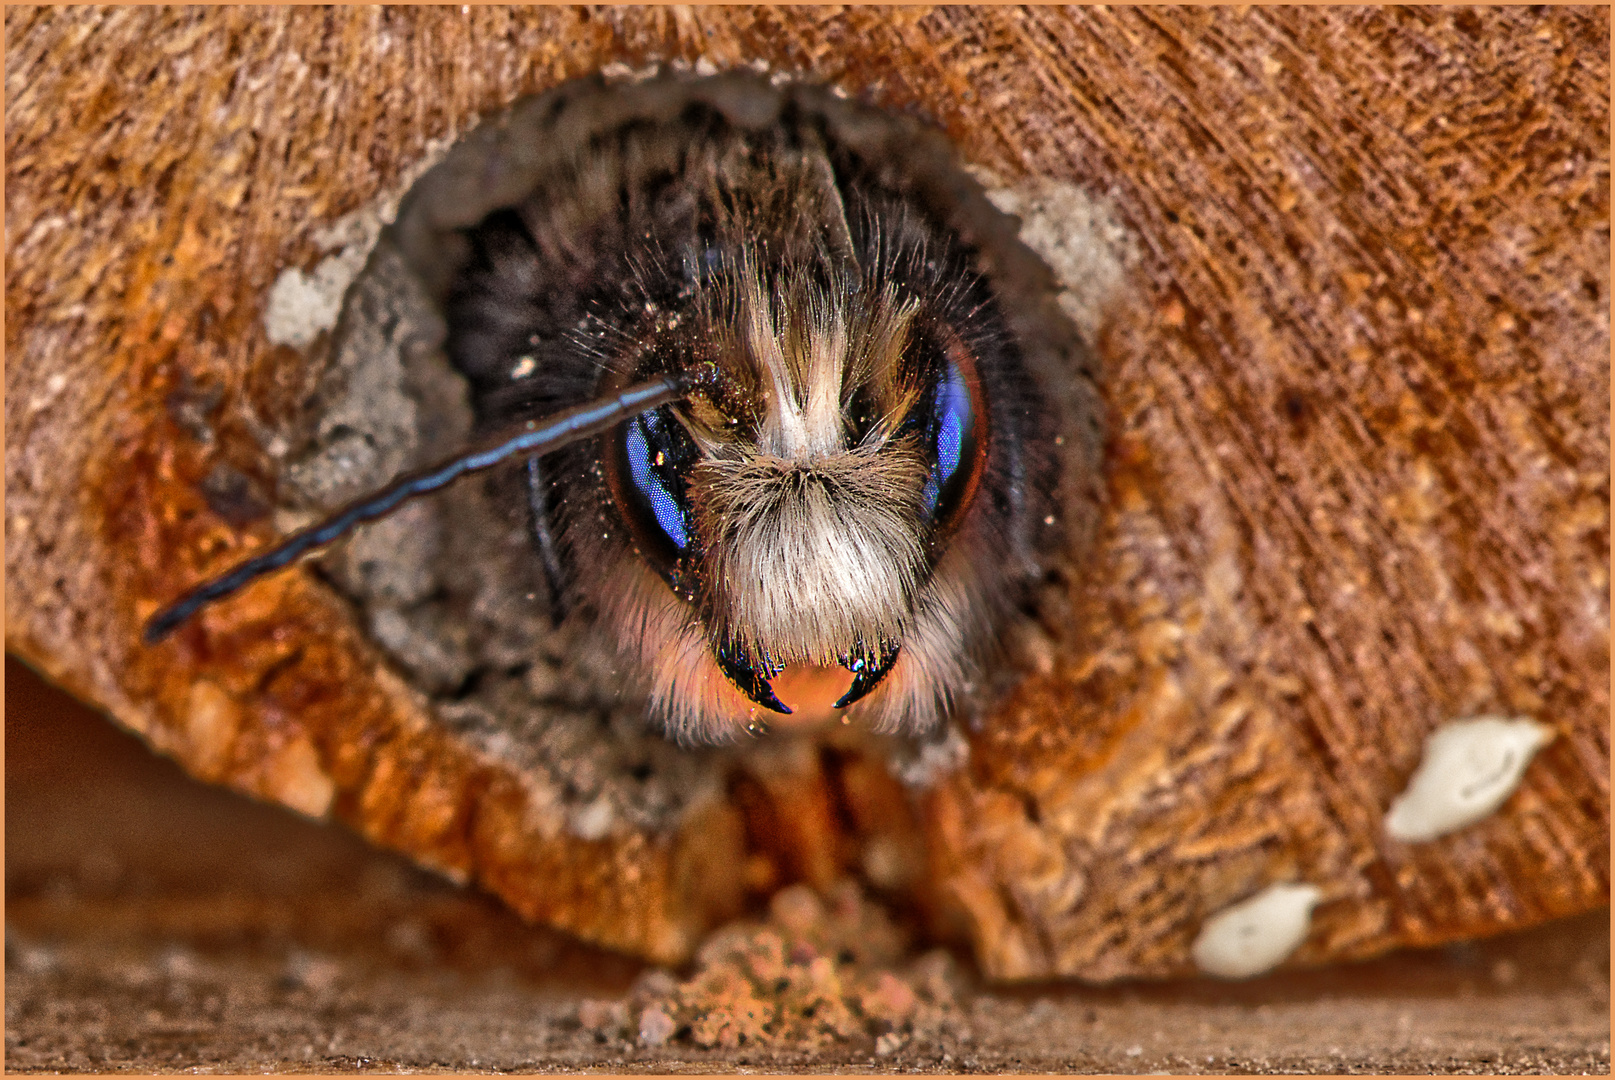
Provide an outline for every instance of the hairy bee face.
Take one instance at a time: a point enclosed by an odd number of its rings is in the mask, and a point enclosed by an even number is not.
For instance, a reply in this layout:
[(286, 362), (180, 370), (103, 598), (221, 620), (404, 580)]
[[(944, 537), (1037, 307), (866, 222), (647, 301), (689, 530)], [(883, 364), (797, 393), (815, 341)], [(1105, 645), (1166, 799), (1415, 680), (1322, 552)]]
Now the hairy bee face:
[[(641, 674), (654, 713), (677, 737), (711, 741), (771, 721), (858, 717), (883, 730), (926, 731), (974, 679), (993, 630), (1016, 600), (1052, 484), (1043, 458), (1026, 450), (1050, 428), (976, 252), (893, 160), (870, 153), (859, 133), (872, 114), (817, 91), (731, 78), (634, 86), (642, 104), (578, 132), (527, 196), (461, 230), (465, 256), (448, 289), (449, 356), (470, 379), (480, 422), (499, 426), (665, 374), (704, 372), (690, 396), (641, 414), (598, 439), (548, 458), (534, 508), (559, 534), (557, 577), (573, 607), (592, 613)], [(658, 90), (683, 100), (676, 112), (648, 103)]]
[[(754, 705), (780, 714), (848, 708), (873, 693), (892, 671), (915, 624), (947, 529), (968, 504), (986, 452), (979, 391), (970, 354), (877, 264), (868, 274), (830, 259), (815, 267), (812, 251), (767, 272), (749, 251), (720, 261), (699, 288), (685, 336), (721, 373), (717, 391), (640, 416), (608, 440), (610, 489), (638, 544), (676, 597), (657, 600), (676, 620), (681, 603), (693, 614), (675, 648), (701, 638), (697, 668), (657, 682), (664, 708), (679, 708), (682, 681), (707, 680), (726, 700), (737, 689)], [(836, 696), (786, 704), (771, 681), (794, 665), (843, 669), (847, 686)], [(909, 711), (922, 704), (880, 699)]]

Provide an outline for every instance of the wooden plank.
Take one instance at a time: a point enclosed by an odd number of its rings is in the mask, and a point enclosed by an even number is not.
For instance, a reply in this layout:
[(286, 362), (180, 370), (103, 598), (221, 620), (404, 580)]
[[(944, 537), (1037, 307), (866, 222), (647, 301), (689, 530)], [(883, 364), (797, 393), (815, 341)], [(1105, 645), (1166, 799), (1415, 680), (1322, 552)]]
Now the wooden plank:
[[(1603, 9), (672, 10), (7, 9), (7, 646), (207, 778), (349, 822), (367, 837), (498, 892), (526, 916), (663, 960), (686, 955), (706, 928), (781, 881), (847, 873), (872, 846), (927, 842), (928, 871), (902, 885), (932, 916), (970, 933), (986, 971), (1001, 977), (1164, 975), (1189, 970), (1188, 948), (1203, 918), (1275, 879), (1307, 879), (1325, 891), (1300, 963), (1519, 927), (1608, 902), (1608, 14)], [(1071, 182), (1102, 202), (1138, 253), (1099, 334), (1110, 426), (1108, 504), (1096, 548), (1039, 596), (1039, 631), (1017, 639), (1027, 678), (970, 738), (970, 765), (909, 809), (858, 742), (838, 752), (848, 775), (871, 776), (866, 817), (825, 814), (828, 832), (759, 829), (840, 796), (819, 764), (782, 752), (701, 775), (743, 778), (667, 822), (583, 841), (542, 782), (466, 743), (433, 719), (424, 694), (393, 677), (329, 591), (304, 574), (264, 583), (212, 615), (189, 644), (148, 652), (136, 642), (140, 619), (238, 546), (244, 534), (200, 494), (220, 461), (272, 492), (276, 465), (255, 436), (290, 423), (309, 388), (305, 358), (263, 335), (262, 305), (280, 270), (318, 262), (317, 229), (396, 192), (424, 155), (518, 96), (602, 67), (673, 59), (813, 72), (879, 104), (933, 117), (975, 163), (1017, 183)], [(1461, 833), (1417, 847), (1388, 840), (1380, 823), (1437, 724), (1479, 712), (1531, 716), (1556, 730), (1500, 813)]]

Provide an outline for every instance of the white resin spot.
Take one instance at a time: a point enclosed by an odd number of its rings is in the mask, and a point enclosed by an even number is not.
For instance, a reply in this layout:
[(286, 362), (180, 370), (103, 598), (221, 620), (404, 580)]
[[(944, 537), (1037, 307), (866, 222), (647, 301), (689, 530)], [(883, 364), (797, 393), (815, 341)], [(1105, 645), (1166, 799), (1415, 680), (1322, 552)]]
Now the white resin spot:
[(1477, 822), (1497, 809), (1513, 792), (1536, 751), (1553, 738), (1554, 729), (1531, 720), (1487, 716), (1447, 723), (1427, 737), (1423, 759), (1404, 792), (1393, 801), (1385, 818), (1385, 830), (1394, 839), (1413, 842), (1430, 840)]
[(363, 262), (363, 252), (356, 258), (345, 253), (324, 258), (310, 275), (292, 266), (280, 274), (270, 291), (264, 316), (265, 332), (272, 343), (304, 348), (322, 332), (334, 327), (340, 313), (343, 296)]
[(988, 200), (1001, 211), (1022, 219), (1018, 239), (1047, 263), (1062, 287), (1056, 301), (1088, 342), (1097, 340), (1108, 307), (1125, 286), (1132, 268), (1139, 260), (1139, 243), (1107, 200), (1072, 184), (1051, 178), (1033, 177), (1010, 186), (987, 170), (971, 166), (969, 170), (983, 184)]
[(1272, 969), (1292, 953), (1304, 940), (1309, 932), (1311, 911), (1322, 897), (1322, 891), (1314, 885), (1281, 883), (1271, 885), (1255, 895), (1229, 907), (1206, 920), (1191, 950), (1192, 959), (1201, 970), (1220, 977), (1236, 979), (1250, 977)]
[(311, 232), (310, 237), (325, 256), (310, 274), (290, 266), (277, 277), (268, 294), (263, 318), (266, 335), (272, 343), (302, 349), (337, 324), (346, 290), (364, 266), (384, 225), (393, 222), (401, 196), (430, 168), (440, 160), (454, 139), (453, 131), (428, 142), (424, 155), (400, 174), (393, 189), (372, 204)]

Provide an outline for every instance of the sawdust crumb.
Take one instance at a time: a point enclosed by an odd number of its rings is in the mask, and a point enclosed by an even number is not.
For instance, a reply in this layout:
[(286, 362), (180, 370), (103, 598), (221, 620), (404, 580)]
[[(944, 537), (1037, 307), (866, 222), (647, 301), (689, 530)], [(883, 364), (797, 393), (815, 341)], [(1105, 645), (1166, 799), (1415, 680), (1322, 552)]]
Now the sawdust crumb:
[(767, 921), (735, 923), (716, 932), (699, 951), (694, 972), (682, 983), (659, 971), (640, 979), (625, 1015), (636, 1016), (639, 1041), (647, 1046), (679, 1042), (703, 1048), (755, 1047), (813, 1049), (858, 1040), (892, 1053), (911, 1042), (969, 1038), (958, 1000), (959, 977), (949, 956), (939, 949), (914, 958), (907, 951), (907, 939), (881, 908), (866, 899), (854, 883), (843, 882), (822, 899), (806, 886), (793, 886), (775, 895)]

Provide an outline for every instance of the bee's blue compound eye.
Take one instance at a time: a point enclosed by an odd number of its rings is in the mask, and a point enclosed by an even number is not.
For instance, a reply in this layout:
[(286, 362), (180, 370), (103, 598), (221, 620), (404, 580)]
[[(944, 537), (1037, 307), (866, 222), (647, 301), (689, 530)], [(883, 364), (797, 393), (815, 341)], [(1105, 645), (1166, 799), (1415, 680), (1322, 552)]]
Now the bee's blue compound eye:
[(666, 575), (671, 574), (675, 563), (688, 552), (694, 535), (693, 520), (688, 494), (687, 473), (699, 457), (695, 444), (670, 408), (664, 406), (637, 416), (623, 426), (619, 452), (617, 495), (645, 554)]
[(931, 453), (933, 464), (922, 491), (922, 508), (926, 516), (936, 520), (957, 508), (972, 472), (977, 448), (976, 431), (977, 400), (960, 367), (950, 359), (930, 401), (930, 410), (923, 427), (923, 442)]
[(690, 531), (688, 507), (681, 498), (684, 486), (680, 477), (671, 474), (669, 454), (664, 447), (665, 431), (663, 419), (660, 410), (634, 418), (627, 426), (625, 447), (632, 481), (639, 494), (644, 498), (655, 521), (662, 531), (681, 553), (688, 547)]

